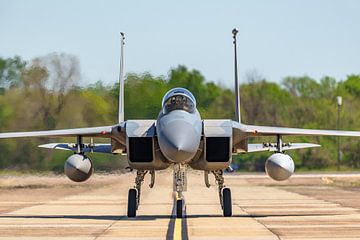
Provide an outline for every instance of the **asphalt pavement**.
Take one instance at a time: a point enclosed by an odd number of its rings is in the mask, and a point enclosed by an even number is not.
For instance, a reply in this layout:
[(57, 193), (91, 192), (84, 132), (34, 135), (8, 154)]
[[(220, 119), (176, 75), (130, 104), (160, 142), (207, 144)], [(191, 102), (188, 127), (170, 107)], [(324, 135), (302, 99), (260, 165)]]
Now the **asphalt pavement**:
[(105, 176), (97, 175), (85, 184), (71, 183), (63, 177), (29, 176), (0, 177), (0, 239), (144, 239), (295, 239), (360, 239), (360, 200), (360, 191), (356, 184), (360, 179), (359, 175), (334, 174), (330, 176), (318, 174), (296, 176), (290, 181), (279, 183), (272, 181), (264, 175), (253, 174), (239, 175), (226, 175), (225, 184), (232, 189), (233, 205), (233, 217), (223, 218), (219, 202), (217, 188), (212, 177), (210, 189), (205, 187), (202, 173), (193, 171), (188, 173), (188, 191), (184, 193), (186, 203), (185, 218), (175, 219), (174, 198), (172, 191), (172, 171), (162, 171), (156, 177), (156, 183), (153, 189), (148, 188), (149, 177), (146, 178), (141, 195), (141, 203), (136, 218), (126, 218), (127, 204), (127, 191), (133, 184), (135, 173)]

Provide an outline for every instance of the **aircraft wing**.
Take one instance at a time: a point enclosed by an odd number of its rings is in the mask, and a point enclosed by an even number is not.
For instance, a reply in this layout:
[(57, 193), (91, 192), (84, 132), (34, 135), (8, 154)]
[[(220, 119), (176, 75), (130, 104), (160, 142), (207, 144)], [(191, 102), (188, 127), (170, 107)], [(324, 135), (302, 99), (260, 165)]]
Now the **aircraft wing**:
[(360, 131), (353, 131), (331, 130), (309, 129), (294, 128), (278, 127), (261, 126), (251, 125), (247, 125), (243, 124), (233, 121), (233, 128), (238, 131), (249, 136), (269, 136), (280, 135), (303, 136), (307, 135), (310, 136), (343, 136), (356, 137), (360, 137)]
[(111, 134), (112, 128), (114, 126), (102, 126), (100, 127), (80, 128), (70, 129), (54, 130), (38, 131), (20, 132), (16, 132), (0, 133), (0, 139), (8, 138), (12, 138), (35, 137), (74, 137), (78, 136), (97, 137), (109, 138)]

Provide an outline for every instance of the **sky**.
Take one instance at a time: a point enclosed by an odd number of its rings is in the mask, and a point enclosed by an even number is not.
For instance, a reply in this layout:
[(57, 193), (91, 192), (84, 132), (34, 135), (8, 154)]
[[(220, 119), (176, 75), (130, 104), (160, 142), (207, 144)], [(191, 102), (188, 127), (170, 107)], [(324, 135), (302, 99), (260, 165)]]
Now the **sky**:
[(198, 69), (208, 80), (227, 86), (233, 86), (233, 51), (231, 30), (235, 27), (239, 28), (238, 41), (238, 49), (240, 81), (246, 81), (250, 74), (263, 77), (270, 81), (279, 82), (286, 76), (300, 76), (307, 75), (318, 80), (324, 76), (332, 76), (339, 80), (343, 79), (350, 74), (360, 74), (360, 1), (353, 0), (291, 0), (250, 0), (246, 1), (234, 0), (221, 1), (209, 0), (119, 1), (21, 0), (0, 0), (0, 57), (11, 57), (18, 55), (27, 60), (54, 52), (72, 54), (79, 57), (83, 84), (89, 84), (101, 80), (109, 84), (115, 83), (118, 78), (119, 66), (120, 34), (122, 30), (126, 34), (125, 57), (125, 72), (145, 73), (167, 76), (170, 69), (182, 64), (191, 69)]

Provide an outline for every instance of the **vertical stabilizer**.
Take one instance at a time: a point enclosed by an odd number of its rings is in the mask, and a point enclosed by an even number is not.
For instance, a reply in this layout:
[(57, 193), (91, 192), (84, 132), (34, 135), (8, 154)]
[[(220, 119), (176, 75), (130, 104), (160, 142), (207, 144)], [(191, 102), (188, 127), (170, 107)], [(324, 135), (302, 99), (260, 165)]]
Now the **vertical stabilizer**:
[(238, 32), (238, 29), (234, 28), (232, 31), (233, 36), (234, 52), (234, 71), (235, 89), (235, 113), (236, 121), (240, 123), (241, 122), (240, 103), (240, 93), (238, 77), (237, 57), (237, 49), (236, 40), (236, 36)]
[(119, 82), (119, 101), (118, 118), (118, 122), (120, 123), (124, 121), (124, 47), (125, 41), (124, 43), (125, 37), (123, 32), (120, 32), (121, 38), (121, 42), (120, 59), (120, 63)]

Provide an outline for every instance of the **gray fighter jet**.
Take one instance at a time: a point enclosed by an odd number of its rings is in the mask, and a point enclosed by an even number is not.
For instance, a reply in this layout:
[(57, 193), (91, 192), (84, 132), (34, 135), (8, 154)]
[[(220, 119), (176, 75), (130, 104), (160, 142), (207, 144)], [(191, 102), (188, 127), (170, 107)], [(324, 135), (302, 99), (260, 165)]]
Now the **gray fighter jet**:
[[(204, 172), (205, 186), (210, 187), (208, 176), (212, 172), (218, 186), (220, 204), (223, 210), (223, 216), (232, 216), (231, 191), (224, 184), (223, 172), (230, 167), (232, 156), (237, 154), (264, 151), (275, 152), (267, 160), (265, 166), (266, 173), (273, 179), (279, 181), (288, 179), (294, 173), (294, 163), (291, 157), (283, 152), (288, 150), (315, 147), (320, 147), (316, 144), (304, 143), (284, 143), (281, 137), (290, 135), (295, 136), (303, 135), (326, 136), (349, 136), (360, 137), (360, 131), (338, 131), (275, 127), (248, 125), (241, 123), (240, 112), (240, 101), (237, 68), (236, 39), (237, 29), (233, 29), (235, 86), (236, 120), (226, 119), (202, 119), (197, 109), (196, 99), (190, 91), (180, 87), (169, 90), (165, 95), (162, 102), (162, 107), (156, 120), (124, 120), (124, 94), (123, 59), (124, 33), (121, 34), (120, 83), (119, 106), (119, 119), (117, 124), (110, 126), (57, 130), (22, 132), (1, 133), (0, 138), (39, 137), (76, 137), (76, 143), (53, 143), (41, 145), (39, 147), (72, 151), (75, 153), (66, 160), (64, 168), (66, 175), (72, 180), (78, 182), (87, 180), (93, 172), (93, 166), (91, 161), (85, 154), (91, 152), (98, 152), (112, 154), (126, 154), (129, 167), (136, 170), (135, 186), (128, 191), (128, 217), (135, 217), (140, 203), (141, 186), (147, 173), (151, 175), (150, 189), (155, 185), (155, 171), (173, 167), (173, 189), (176, 196), (176, 213), (179, 218), (183, 216), (184, 201), (181, 193), (187, 189), (186, 170), (190, 168)], [(276, 136), (276, 143), (249, 144), (247, 140), (260, 136)], [(110, 138), (110, 144), (95, 144), (93, 138)], [(90, 138), (90, 143), (83, 143), (84, 136)]]

